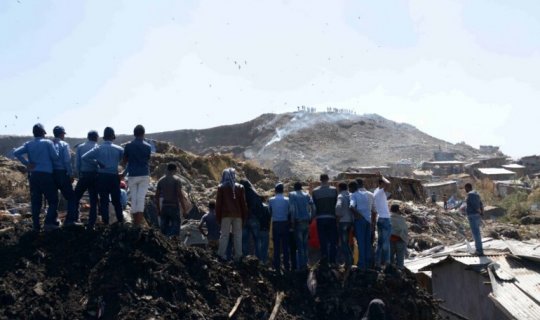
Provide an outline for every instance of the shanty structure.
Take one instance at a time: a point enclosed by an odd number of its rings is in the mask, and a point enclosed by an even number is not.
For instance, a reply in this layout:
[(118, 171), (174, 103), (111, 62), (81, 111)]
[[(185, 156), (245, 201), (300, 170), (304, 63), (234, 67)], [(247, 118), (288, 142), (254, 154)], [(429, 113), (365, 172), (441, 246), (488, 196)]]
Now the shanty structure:
[(430, 161), (422, 163), (422, 170), (431, 170), (435, 176), (443, 176), (462, 173), (464, 172), (464, 167), (466, 163), (461, 161), (457, 161), (453, 160), (454, 161)]
[(477, 168), (474, 175), (481, 179), (487, 179), (493, 181), (497, 181), (512, 180), (516, 178), (517, 177), (516, 173), (506, 169), (502, 168)]
[(405, 266), (417, 275), (421, 285), (432, 293), (435, 299), (441, 299), (441, 316), (446, 319), (540, 319), (540, 242), (536, 241), (528, 242), (513, 240), (496, 240), (488, 238), (483, 238), (485, 256), (478, 256), (470, 254), (472, 243), (447, 247), (437, 247), (430, 250), (415, 259), (406, 261)]
[[(407, 178), (403, 178), (388, 176), (384, 176), (390, 181), (390, 185), (386, 191), (390, 193), (392, 199), (404, 201), (412, 201), (425, 203), (426, 199), (425, 192), (420, 180)], [(365, 188), (369, 190), (377, 189), (380, 176), (377, 174), (350, 172), (345, 172), (338, 175), (337, 180), (344, 180), (363, 179)]]
[(517, 177), (520, 178), (525, 176), (526, 172), (526, 167), (522, 165), (516, 164), (509, 164), (507, 165), (503, 165), (502, 168), (503, 168), (510, 171), (515, 172)]
[(423, 186), (427, 196), (430, 197), (433, 193), (438, 197), (436, 198), (442, 200), (445, 194), (449, 199), (450, 196), (458, 194), (458, 185), (456, 181), (441, 181), (439, 182), (424, 183)]

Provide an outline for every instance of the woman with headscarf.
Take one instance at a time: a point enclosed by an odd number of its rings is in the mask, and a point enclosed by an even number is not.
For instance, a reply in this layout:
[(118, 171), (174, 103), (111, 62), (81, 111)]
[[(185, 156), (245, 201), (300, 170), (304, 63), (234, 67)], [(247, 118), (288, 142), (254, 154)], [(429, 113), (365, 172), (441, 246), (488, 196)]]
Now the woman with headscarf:
[(226, 251), (231, 231), (233, 236), (234, 244), (234, 256), (235, 260), (239, 260), (242, 256), (242, 227), (247, 215), (247, 208), (244, 187), (236, 182), (235, 170), (232, 168), (228, 168), (223, 171), (220, 185), (218, 186), (216, 202), (216, 218), (221, 227), (221, 237), (220, 237), (218, 253), (225, 261), (226, 257)]
[(255, 256), (261, 260), (260, 245), (260, 239), (259, 235), (260, 231), (260, 219), (264, 213), (263, 212), (264, 209), (261, 198), (249, 180), (245, 179), (241, 179), (240, 184), (244, 187), (248, 211), (247, 217), (243, 227), (242, 241), (243, 255), (246, 256), (253, 253), (250, 249), (250, 240), (253, 239), (254, 250)]

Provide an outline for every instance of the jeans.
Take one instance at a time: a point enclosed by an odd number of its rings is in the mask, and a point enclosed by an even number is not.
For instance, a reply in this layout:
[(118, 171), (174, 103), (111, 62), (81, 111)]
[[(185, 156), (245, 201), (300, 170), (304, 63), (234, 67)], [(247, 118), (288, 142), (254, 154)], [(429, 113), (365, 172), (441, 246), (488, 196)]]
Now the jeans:
[(378, 268), (382, 264), (386, 264), (390, 263), (390, 243), (391, 227), (391, 223), (389, 218), (379, 218), (377, 222), (378, 236), (378, 241), (376, 255), (376, 260), (375, 264)]
[(260, 228), (260, 224), (258, 219), (254, 217), (250, 217), (244, 225), (242, 233), (242, 251), (244, 256), (254, 253), (250, 251), (250, 239), (252, 238), (253, 240), (255, 255), (259, 260), (261, 259), (260, 250), (260, 241), (259, 237)]
[(62, 195), (67, 202), (67, 211), (66, 222), (67, 224), (75, 222), (74, 218), (76, 217), (77, 212), (77, 203), (71, 182), (71, 177), (67, 175), (67, 170), (53, 170), (53, 176), (57, 190), (60, 190)]
[(260, 261), (264, 264), (266, 264), (268, 260), (269, 238), (269, 231), (266, 230), (264, 231), (261, 230), (259, 233), (260, 245)]
[(160, 228), (162, 233), (167, 236), (178, 236), (180, 233), (180, 227), (181, 223), (180, 210), (178, 207), (172, 206), (162, 206), (160, 216), (161, 223)]
[(43, 195), (46, 198), (48, 206), (45, 221), (45, 225), (58, 225), (57, 218), (58, 196), (53, 176), (51, 173), (39, 172), (32, 172), (29, 179), (30, 183), (31, 203), (32, 218), (34, 231), (39, 231), (40, 227), (40, 215)]
[(355, 220), (354, 224), (355, 234), (356, 239), (359, 253), (358, 262), (358, 267), (364, 270), (371, 266), (372, 261), (372, 248), (371, 227), (371, 223), (362, 218)]
[(78, 181), (74, 191), (75, 194), (76, 206), (75, 216), (73, 217), (73, 221), (79, 221), (79, 203), (85, 191), (88, 190), (90, 206), (88, 226), (93, 227), (95, 224), (97, 217), (97, 210), (98, 196), (96, 188), (97, 173), (91, 172), (86, 173), (81, 173)]
[(288, 236), (289, 242), (290, 266), (291, 270), (297, 270), (298, 266), (298, 261), (297, 250), (296, 239), (294, 230), (289, 227), (289, 231)]
[(476, 214), (472, 215), (468, 215), (468, 218), (473, 238), (474, 238), (475, 245), (476, 249), (476, 253), (479, 254), (483, 255), (483, 247), (481, 234), (480, 229), (481, 222), (481, 218), (480, 214)]
[(290, 269), (289, 258), (289, 225), (288, 221), (280, 221), (278, 222), (273, 222), (272, 227), (273, 244), (274, 248), (273, 265), (275, 270), (279, 272), (281, 265), (281, 253), (283, 253), (283, 263), (285, 271)]
[(320, 246), (321, 259), (327, 258), (329, 263), (336, 263), (337, 247), (337, 242), (338, 238), (337, 231), (337, 227), (335, 218), (322, 218), (317, 220), (317, 230), (319, 238)]
[(398, 240), (400, 241), (391, 241), (391, 264), (395, 264), (398, 269), (403, 269), (404, 267), (404, 260), (407, 248), (407, 244), (402, 240)]
[(350, 239), (349, 235), (352, 228), (353, 224), (352, 222), (339, 222), (339, 226), (340, 246), (342, 254), (343, 261), (345, 264), (345, 266), (351, 266), (353, 261), (352, 253), (349, 241)]
[(99, 211), (102, 218), (104, 224), (109, 224), (109, 195), (115, 211), (116, 217), (118, 222), (122, 222), (124, 221), (122, 209), (120, 201), (120, 183), (118, 175), (116, 174), (99, 173), (97, 179), (97, 183), (100, 200), (100, 206)]
[(308, 243), (309, 225), (309, 221), (296, 221), (294, 230), (296, 241), (296, 245), (298, 252), (298, 261), (297, 266), (298, 270), (303, 270), (307, 268), (308, 256)]
[(242, 218), (234, 218), (226, 217), (222, 218), (221, 225), (221, 236), (220, 236), (218, 253), (223, 259), (227, 260), (227, 248), (232, 227), (232, 231), (234, 243), (234, 259), (239, 260), (242, 256)]
[(133, 177), (129, 177), (128, 182), (131, 204), (131, 213), (140, 213), (144, 212), (145, 202), (145, 197), (148, 190), (149, 180), (149, 176), (137, 176)]

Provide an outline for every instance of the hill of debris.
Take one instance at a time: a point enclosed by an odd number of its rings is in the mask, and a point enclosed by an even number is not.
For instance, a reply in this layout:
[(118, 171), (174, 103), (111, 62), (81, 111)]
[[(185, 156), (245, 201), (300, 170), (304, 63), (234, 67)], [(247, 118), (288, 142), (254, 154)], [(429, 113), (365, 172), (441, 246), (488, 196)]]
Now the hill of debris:
[(176, 239), (165, 238), (156, 229), (144, 229), (121, 225), (99, 227), (94, 231), (73, 227), (42, 234), (31, 233), (29, 225), (0, 222), (0, 319), (269, 319), (274, 309), (278, 314), (277, 319), (361, 319), (371, 299), (380, 298), (385, 302), (390, 319), (436, 319), (437, 305), (428, 294), (418, 288), (416, 281), (410, 274), (391, 269), (384, 272), (352, 270), (348, 272), (322, 265), (314, 266), (312, 273), (290, 273), (279, 275), (259, 263), (257, 259), (249, 257), (235, 263), (223, 263), (206, 249), (186, 247)]

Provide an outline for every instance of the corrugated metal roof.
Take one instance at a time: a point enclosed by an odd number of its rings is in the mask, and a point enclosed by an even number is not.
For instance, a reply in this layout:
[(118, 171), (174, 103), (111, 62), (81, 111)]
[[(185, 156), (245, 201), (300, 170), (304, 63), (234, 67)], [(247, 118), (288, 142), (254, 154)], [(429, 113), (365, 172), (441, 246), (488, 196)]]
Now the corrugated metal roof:
[(525, 166), (517, 164), (510, 164), (508, 165), (504, 165), (501, 167), (505, 168), (518, 169), (522, 169), (526, 168)]
[(505, 240), (506, 243), (513, 255), (523, 257), (527, 259), (536, 261), (540, 263), (540, 241), (535, 240), (525, 241), (509, 240)]
[(433, 187), (437, 187), (451, 185), (457, 185), (457, 182), (455, 181), (443, 181), (441, 182), (436, 182), (423, 184), (424, 187), (428, 188)]
[(515, 281), (512, 281), (518, 288), (529, 296), (539, 304), (540, 304), (540, 266), (534, 263), (528, 262), (518, 258), (514, 258), (511, 256), (501, 256), (497, 257), (492, 257), (493, 261), (501, 268), (494, 268), (492, 270), (499, 281), (504, 281), (508, 279), (507, 274), (513, 277)]
[(511, 175), (516, 173), (503, 168), (480, 168), (478, 169), (482, 174), (489, 175)]
[(434, 165), (464, 165), (465, 163), (466, 162), (451, 160), (453, 161), (430, 161), (426, 162), (426, 163)]

